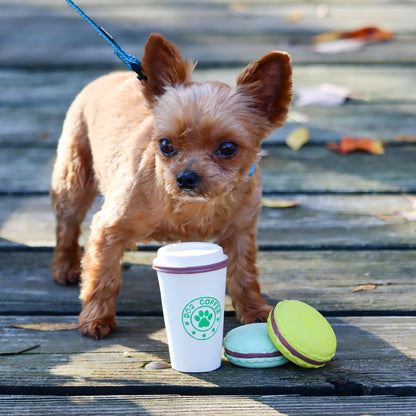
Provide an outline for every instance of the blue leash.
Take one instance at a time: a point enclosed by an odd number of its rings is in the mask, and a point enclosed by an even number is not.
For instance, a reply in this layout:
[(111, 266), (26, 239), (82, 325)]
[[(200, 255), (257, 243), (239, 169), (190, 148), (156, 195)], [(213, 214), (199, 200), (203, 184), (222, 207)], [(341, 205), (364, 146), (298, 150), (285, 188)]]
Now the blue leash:
[(137, 57), (130, 55), (126, 53), (109, 33), (103, 28), (99, 26), (76, 5), (73, 1), (69, 0), (65, 0), (68, 4), (90, 24), (98, 33), (102, 37), (114, 48), (114, 54), (120, 58), (127, 66), (131, 70), (137, 73), (139, 81), (147, 80), (140, 62)]
[[(65, 0), (68, 4), (90, 24), (98, 33), (102, 37), (114, 48), (114, 54), (118, 56), (127, 66), (131, 70), (137, 73), (139, 81), (147, 80), (140, 62), (137, 57), (127, 54), (120, 46), (115, 40), (105, 29), (98, 25), (81, 9), (71, 0)], [(250, 178), (254, 173), (256, 168), (256, 164), (254, 164), (248, 173)]]

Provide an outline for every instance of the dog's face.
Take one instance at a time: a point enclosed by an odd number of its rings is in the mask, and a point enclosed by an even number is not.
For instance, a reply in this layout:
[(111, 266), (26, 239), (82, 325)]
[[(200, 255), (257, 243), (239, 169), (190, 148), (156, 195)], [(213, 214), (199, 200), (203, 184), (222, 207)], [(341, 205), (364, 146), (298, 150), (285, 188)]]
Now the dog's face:
[(154, 106), (154, 133), (153, 144), (156, 157), (156, 168), (158, 177), (165, 187), (167, 193), (175, 197), (211, 199), (229, 192), (242, 182), (248, 180), (250, 168), (254, 165), (258, 157), (260, 141), (251, 127), (256, 124), (254, 119), (259, 117), (250, 109), (249, 98), (221, 83), (191, 84), (167, 89)]
[(175, 198), (213, 199), (228, 193), (249, 179), (249, 172), (258, 159), (261, 141), (276, 127), (283, 124), (290, 100), (290, 79), (291, 71), (288, 55), (278, 53), (270, 54), (263, 58), (264, 62), (258, 61), (248, 66), (239, 77), (236, 88), (231, 88), (223, 83), (196, 83), (191, 80), (192, 65), (185, 63), (175, 48), (159, 35), (151, 35), (145, 49), (143, 64), (148, 80), (143, 86), (143, 93), (154, 116), (154, 130), (151, 144), (156, 163), (156, 177), (168, 194)]

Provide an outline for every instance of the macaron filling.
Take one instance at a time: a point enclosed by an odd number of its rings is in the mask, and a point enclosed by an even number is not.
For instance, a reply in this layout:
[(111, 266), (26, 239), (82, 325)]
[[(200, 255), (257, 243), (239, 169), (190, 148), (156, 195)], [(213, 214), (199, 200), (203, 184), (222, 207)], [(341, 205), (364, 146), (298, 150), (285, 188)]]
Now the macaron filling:
[(279, 351), (267, 353), (241, 353), (233, 351), (231, 351), (226, 348), (224, 349), (226, 354), (232, 357), (239, 358), (247, 359), (258, 358), (270, 358), (282, 356), (282, 355)]
[(277, 325), (275, 318), (275, 309), (274, 309), (271, 314), (271, 321), (273, 329), (277, 337), (284, 347), (292, 354), (298, 358), (299, 358), (309, 364), (322, 366), (328, 362), (328, 360), (326, 361), (317, 361), (309, 358), (299, 352), (289, 344), (282, 334), (280, 332)]

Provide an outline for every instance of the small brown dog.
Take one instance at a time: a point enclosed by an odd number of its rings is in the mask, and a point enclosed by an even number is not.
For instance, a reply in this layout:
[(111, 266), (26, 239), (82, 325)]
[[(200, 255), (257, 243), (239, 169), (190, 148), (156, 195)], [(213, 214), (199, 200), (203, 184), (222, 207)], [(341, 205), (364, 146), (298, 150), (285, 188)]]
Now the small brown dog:
[[(56, 233), (57, 243), (51, 269), (54, 280), (61, 284), (76, 284), (81, 279), (81, 299), (84, 306), (79, 318), (81, 332), (99, 339), (106, 337), (115, 326), (115, 305), (121, 282), (121, 261), (124, 251), (138, 241), (145, 242), (198, 241), (215, 240), (229, 257), (227, 285), (237, 316), (243, 324), (266, 319), (271, 308), (261, 296), (256, 265), (256, 225), (261, 206), (261, 187), (258, 167), (250, 177), (249, 172), (258, 160), (261, 142), (276, 128), (283, 125), (291, 98), (291, 66), (287, 53), (273, 52), (248, 65), (239, 76), (235, 89), (218, 82), (201, 84), (191, 80), (193, 62), (185, 63), (175, 47), (159, 34), (152, 34), (147, 41), (142, 64), (148, 81), (139, 82), (133, 72), (118, 72), (99, 78), (84, 88), (74, 101), (67, 114), (59, 144), (52, 178), (51, 197), (57, 221)], [(81, 222), (99, 190), (105, 198), (102, 208), (93, 218), (88, 245), (80, 268), (81, 250), (78, 244)]]

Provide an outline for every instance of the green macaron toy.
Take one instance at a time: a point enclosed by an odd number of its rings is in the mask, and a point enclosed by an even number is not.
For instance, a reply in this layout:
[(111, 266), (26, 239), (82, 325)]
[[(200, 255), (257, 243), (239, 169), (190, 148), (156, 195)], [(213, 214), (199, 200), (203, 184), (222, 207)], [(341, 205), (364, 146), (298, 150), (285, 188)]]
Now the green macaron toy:
[(224, 339), (224, 345), (225, 355), (231, 363), (239, 366), (253, 368), (266, 368), (279, 366), (288, 362), (288, 359), (283, 356), (272, 342), (268, 334), (267, 323), (254, 323), (237, 327), (228, 332)]
[(295, 300), (285, 300), (278, 303), (274, 309), (270, 312), (267, 323), (268, 327), (268, 333), (274, 344), (284, 356), (294, 363), (302, 367), (313, 368), (321, 367), (331, 360), (335, 354), (337, 341), (333, 329), (325, 318), (315, 309), (309, 305), (303, 302)]

